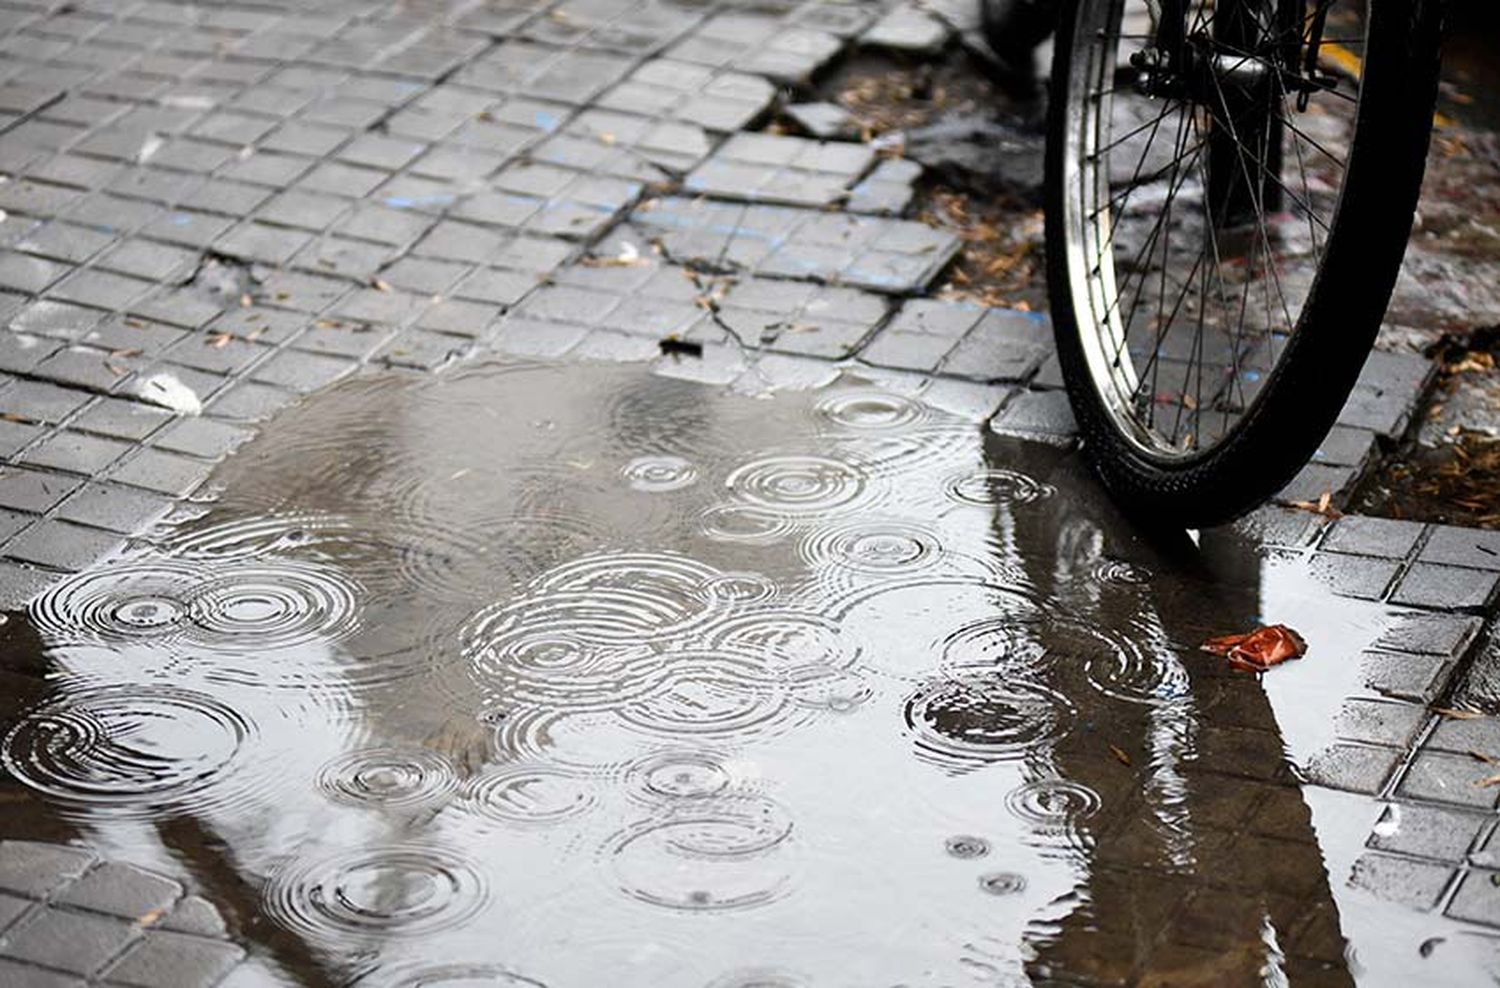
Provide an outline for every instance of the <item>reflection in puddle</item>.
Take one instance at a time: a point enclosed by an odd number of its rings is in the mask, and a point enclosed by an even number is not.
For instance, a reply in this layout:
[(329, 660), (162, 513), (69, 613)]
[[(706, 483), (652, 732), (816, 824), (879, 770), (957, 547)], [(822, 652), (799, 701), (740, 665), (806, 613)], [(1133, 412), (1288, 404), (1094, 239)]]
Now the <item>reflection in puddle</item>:
[[(8, 722), (3, 763), (27, 796), (11, 833), (70, 831), (145, 861), (166, 860), (203, 890), (252, 889), (235, 915), (265, 969), (312, 984), (944, 985), (1157, 975), (1224, 984), (1316, 973), (1323, 983), (1350, 983), (1343, 936), (1366, 929), (1344, 880), (1380, 810), (1367, 797), (1320, 795), (1314, 822), (1285, 760), (1303, 765), (1334, 742), (1333, 711), (1359, 686), (1359, 654), (1395, 624), (1395, 614), (1334, 595), (1308, 577), (1295, 551), (1272, 556), (1222, 533), (1191, 553), (1167, 554), (1126, 529), (1059, 450), (995, 444), (973, 423), (857, 381), (759, 401), (619, 366), (480, 366), (437, 378), (378, 377), (342, 384), (275, 422), (217, 472), (218, 498), (159, 530), (146, 547), (63, 582), (13, 624), (7, 661), (30, 691)], [(1310, 657), (1260, 683), (1195, 652), (1202, 638), (1255, 625), (1267, 610), (1306, 633)]]

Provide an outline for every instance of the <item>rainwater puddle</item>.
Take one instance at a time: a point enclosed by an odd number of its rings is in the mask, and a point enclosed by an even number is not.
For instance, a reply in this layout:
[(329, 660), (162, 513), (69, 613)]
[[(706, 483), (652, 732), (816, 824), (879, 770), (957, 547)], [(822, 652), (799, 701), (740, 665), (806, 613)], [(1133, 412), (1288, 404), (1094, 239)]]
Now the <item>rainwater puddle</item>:
[[(1426, 970), (1419, 943), (1467, 935), (1453, 922), (1389, 902), (1348, 879), (1383, 808), (1372, 798), (1297, 787), (1295, 776), (1335, 742), (1339, 704), (1361, 689), (1361, 652), (1400, 625), (1400, 614), (1336, 595), (1304, 558), (1219, 532), (1170, 550), (1137, 537), (1065, 453), (996, 441), (976, 424), (858, 380), (757, 400), (620, 366), (483, 365), (432, 378), (372, 377), (341, 384), (275, 421), (216, 473), (217, 498), (155, 533), (149, 544), (67, 581), (5, 624), (5, 836), (79, 840), (176, 876), (220, 905), (267, 983), (391, 985), (928, 986), (1169, 975), (1187, 982), (1399, 983)], [(1259, 681), (1195, 650), (1205, 637), (1282, 620), (1308, 637), (1310, 654)]]

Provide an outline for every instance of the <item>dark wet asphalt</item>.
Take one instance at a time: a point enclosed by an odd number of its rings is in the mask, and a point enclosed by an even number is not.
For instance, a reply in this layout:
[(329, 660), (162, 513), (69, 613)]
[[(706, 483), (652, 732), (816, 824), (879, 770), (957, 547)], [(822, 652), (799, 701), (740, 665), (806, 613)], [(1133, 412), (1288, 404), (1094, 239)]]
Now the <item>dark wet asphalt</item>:
[[(1300, 557), (1224, 531), (1168, 547), (1123, 524), (1070, 455), (988, 437), (977, 424), (859, 380), (767, 398), (736, 395), (618, 365), (485, 365), (431, 378), (379, 376), (341, 384), (272, 423), (215, 475), (214, 496), (158, 531), (150, 544), (69, 580), (5, 624), (7, 830), (12, 836), (81, 837), (109, 852), (184, 875), (223, 907), (267, 983), (738, 986), (1037, 984), (1095, 975), (1194, 984), (1277, 983), (1396, 984), (1431, 971), (1416, 944), (1457, 924), (1412, 912), (1344, 882), (1383, 806), (1367, 798), (1296, 785), (1297, 772), (1332, 742), (1338, 704), (1359, 686), (1359, 653), (1392, 625), (1387, 609), (1334, 595)], [(1262, 678), (1228, 672), (1197, 643), (1265, 620), (1289, 623), (1309, 639), (1309, 656)]]

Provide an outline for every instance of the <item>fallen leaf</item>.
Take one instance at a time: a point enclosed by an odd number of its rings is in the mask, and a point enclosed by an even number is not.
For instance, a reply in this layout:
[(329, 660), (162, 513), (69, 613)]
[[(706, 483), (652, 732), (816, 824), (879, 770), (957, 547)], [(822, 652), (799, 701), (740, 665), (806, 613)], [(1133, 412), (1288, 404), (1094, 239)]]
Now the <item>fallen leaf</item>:
[(388, 293), (392, 291), (392, 287), (389, 283), (378, 277), (373, 277), (370, 283), (373, 288), (378, 291)]
[(240, 296), (239, 301), (240, 307), (247, 308), (253, 304), (253, 300), (250, 294), (245, 293)]
[(1500, 760), (1480, 751), (1471, 749), (1467, 752), (1471, 758), (1482, 763), (1491, 764), (1500, 762)]
[(1263, 672), (1288, 660), (1299, 658), (1306, 653), (1306, 643), (1298, 633), (1284, 625), (1278, 624), (1259, 628), (1252, 632), (1215, 637), (1203, 642), (1200, 648), (1205, 652), (1226, 657), (1231, 668), (1238, 671)]
[(141, 915), (136, 921), (136, 925), (143, 928), (153, 926), (165, 916), (167, 911), (166, 907), (157, 907)]
[(1326, 491), (1321, 494), (1316, 502), (1310, 501), (1293, 501), (1289, 505), (1294, 508), (1322, 515), (1331, 519), (1337, 519), (1343, 517), (1343, 513), (1331, 503), (1333, 496), (1331, 491)]
[(232, 340), (232, 335), (226, 332), (210, 334), (205, 341), (206, 344), (215, 348), (224, 348)]
[(138, 348), (123, 348), (111, 351), (109, 355), (113, 358), (129, 358), (141, 356), (144, 350)]
[(1500, 784), (1500, 774), (1497, 774), (1473, 781), (1474, 786), (1480, 788), (1489, 788)]
[(104, 366), (116, 377), (122, 377), (130, 373), (129, 369), (121, 365), (109, 360), (104, 360)]
[(1478, 719), (1486, 716), (1479, 712), (1454, 708), (1442, 707), (1432, 707), (1432, 711), (1442, 716), (1453, 719), (1464, 720)]
[(1122, 764), (1129, 767), (1132, 763), (1130, 755), (1119, 747), (1113, 744), (1109, 744), (1108, 746), (1113, 756)]

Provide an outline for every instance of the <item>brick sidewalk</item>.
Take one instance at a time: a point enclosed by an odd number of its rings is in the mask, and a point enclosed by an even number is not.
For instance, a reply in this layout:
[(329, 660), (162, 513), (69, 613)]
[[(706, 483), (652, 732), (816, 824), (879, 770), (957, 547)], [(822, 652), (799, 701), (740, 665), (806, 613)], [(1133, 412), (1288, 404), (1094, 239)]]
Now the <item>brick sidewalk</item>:
[[(112, 552), (199, 489), (217, 463), (281, 408), (370, 364), (427, 372), (477, 354), (654, 361), (660, 373), (749, 389), (816, 384), (846, 365), (924, 382), (927, 397), (987, 417), (996, 431), (1067, 443), (1072, 431), (1044, 316), (929, 298), (961, 243), (951, 234), (902, 217), (920, 170), (853, 143), (825, 143), (758, 130), (821, 70), (862, 43), (930, 49), (973, 25), (966, 14), (871, 2), (658, 3), (629, 0), (191, 6), (123, 0), (47, 4), (0, 0), (0, 384), (0, 604), (15, 610), (51, 582)], [(1500, 659), (1480, 632), (1500, 582), (1500, 534), (1350, 517), (1311, 535), (1324, 578), (1354, 596), (1438, 612), (1370, 661), (1370, 688), (1404, 703), (1350, 708), (1351, 726), (1316, 774), (1324, 785), (1402, 800), (1448, 839), (1417, 847), (1373, 845), (1374, 868), (1392, 860), (1430, 882), (1452, 916), (1500, 926), (1500, 899), (1471, 850), (1489, 842), (1497, 791), (1443, 781), (1473, 775), (1466, 750), (1500, 750), (1491, 721), (1430, 723), (1421, 705), (1456, 699)], [(183, 891), (157, 875), (128, 874), (160, 891), (120, 911), (85, 890), (127, 873), (87, 852), (0, 844), (1, 928), (27, 910), (45, 911), (0, 945), (0, 981), (52, 985), (36, 968), (10, 981), (16, 960), (132, 984), (212, 982), (239, 956), (215, 931), (173, 925), (187, 898), (147, 932), (102, 915), (136, 917), (178, 901)], [(1292, 501), (1350, 489), (1383, 440), (1403, 435), (1434, 371), (1421, 356), (1377, 352), (1322, 452), (1282, 496)], [(701, 360), (663, 357), (658, 341), (669, 336), (703, 347)], [(96, 965), (54, 953), (75, 939), (100, 944)], [(158, 959), (172, 950), (193, 956), (190, 968)]]

